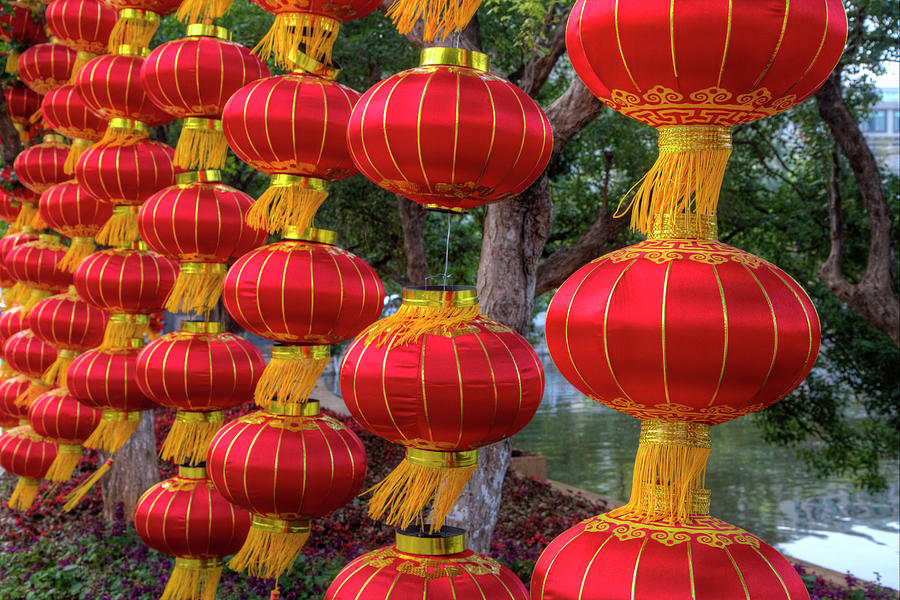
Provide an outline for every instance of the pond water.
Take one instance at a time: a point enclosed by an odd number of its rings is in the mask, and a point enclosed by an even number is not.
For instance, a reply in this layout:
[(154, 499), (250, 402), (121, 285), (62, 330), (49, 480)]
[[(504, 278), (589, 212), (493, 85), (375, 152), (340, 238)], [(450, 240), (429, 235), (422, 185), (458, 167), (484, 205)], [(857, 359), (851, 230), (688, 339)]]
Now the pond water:
[[(840, 572), (850, 572), (860, 578), (872, 580), (878, 572), (884, 585), (900, 589), (900, 482), (900, 469), (895, 462), (888, 465), (889, 490), (873, 495), (857, 491), (847, 478), (822, 479), (808, 472), (804, 463), (790, 451), (763, 443), (749, 417), (712, 427), (712, 451), (708, 464), (707, 487), (711, 489), (711, 514), (758, 535), (784, 553)], [(516, 447), (548, 456), (548, 477), (573, 486), (620, 499), (628, 497), (640, 426), (638, 420), (603, 406), (578, 392), (555, 369), (545, 347), (538, 347), (547, 376), (545, 393), (540, 409), (531, 423), (512, 439)]]

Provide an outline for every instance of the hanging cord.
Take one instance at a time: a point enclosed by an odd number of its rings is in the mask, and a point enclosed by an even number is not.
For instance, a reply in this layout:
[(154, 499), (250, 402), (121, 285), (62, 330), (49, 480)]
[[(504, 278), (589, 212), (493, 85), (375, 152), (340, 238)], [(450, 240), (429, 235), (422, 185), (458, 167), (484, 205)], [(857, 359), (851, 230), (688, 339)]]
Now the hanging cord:
[(441, 276), (443, 281), (443, 286), (446, 290), (450, 275), (448, 274), (449, 260), (450, 235), (451, 233), (452, 215), (448, 212), (447, 217), (447, 232), (445, 246), (445, 259), (443, 272)]

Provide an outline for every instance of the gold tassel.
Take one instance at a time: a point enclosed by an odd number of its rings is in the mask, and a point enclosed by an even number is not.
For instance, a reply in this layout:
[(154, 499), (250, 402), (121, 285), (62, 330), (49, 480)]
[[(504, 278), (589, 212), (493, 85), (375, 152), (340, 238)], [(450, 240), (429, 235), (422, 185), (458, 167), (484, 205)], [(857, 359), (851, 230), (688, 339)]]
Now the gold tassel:
[(66, 496), (66, 501), (63, 507), (64, 512), (69, 512), (74, 509), (81, 500), (100, 479), (111, 469), (114, 459), (111, 457), (92, 474), (74, 489)]
[(147, 139), (149, 136), (149, 126), (145, 123), (131, 119), (125, 118), (112, 118), (108, 123), (106, 131), (100, 141), (95, 145), (99, 147), (112, 146), (130, 146)]
[(20, 230), (32, 226), (32, 222), (38, 213), (38, 206), (29, 202), (22, 202), (20, 210), (15, 222), (15, 226)]
[(188, 170), (201, 169), (220, 169), (224, 167), (227, 158), (228, 146), (223, 131), (221, 119), (193, 118), (184, 118), (183, 127), (176, 146), (173, 162), (175, 166)]
[(482, 0), (395, 0), (387, 10), (386, 16), (393, 21), (400, 34), (407, 35), (421, 18), (424, 24), (423, 40), (431, 41), (438, 37), (442, 40), (452, 33), (463, 30), (472, 18), (480, 4)]
[(42, 381), (47, 381), (52, 382), (57, 386), (65, 389), (67, 386), (67, 373), (69, 368), (79, 354), (77, 351), (69, 349), (60, 349), (57, 353), (57, 358), (41, 377)]
[(149, 315), (141, 314), (111, 313), (104, 335), (104, 339), (97, 350), (103, 351), (120, 350), (129, 347), (132, 339), (142, 339), (149, 331)]
[(97, 450), (103, 450), (110, 453), (114, 453), (124, 445), (140, 424), (142, 414), (140, 411), (128, 412), (113, 410), (104, 410), (100, 422), (89, 438), (83, 443), (84, 447)]
[(16, 485), (8, 502), (8, 507), (14, 510), (24, 511), (30, 508), (33, 504), (41, 483), (40, 479), (36, 479), (24, 477), (19, 477)]
[(630, 201), (624, 198), (615, 216), (622, 216), (631, 207), (631, 228), (644, 234), (649, 233), (657, 215), (669, 215), (671, 219), (680, 214), (691, 213), (701, 216), (715, 215), (727, 162), (732, 150), (731, 133), (729, 127), (715, 126), (668, 126), (659, 128), (659, 157), (645, 176), (632, 189), (638, 189)]
[(221, 577), (223, 562), (220, 558), (206, 559), (176, 558), (174, 567), (160, 600), (215, 600), (216, 591)]
[(38, 380), (32, 380), (31, 384), (15, 399), (15, 405), (22, 408), (26, 409), (30, 408), (32, 404), (37, 398), (53, 389), (53, 386), (42, 381)]
[(286, 521), (265, 518), (254, 514), (251, 528), (244, 544), (227, 565), (236, 572), (246, 570), (253, 576), (263, 578), (277, 578), (291, 566), (309, 537), (309, 523), (302, 521)]
[(14, 126), (18, 133), (19, 138), (23, 145), (27, 146), (31, 141), (31, 135), (27, 126), (27, 125), (18, 122), (14, 122)]
[(45, 221), (39, 210), (34, 214), (34, 215), (30, 223), (31, 228), (37, 231), (41, 231), (50, 227)]
[(14, 74), (18, 73), (18, 63), (19, 55), (13, 51), (9, 51), (5, 65), (5, 72), (9, 74)]
[(83, 451), (81, 445), (72, 445), (60, 444), (58, 447), (57, 455), (44, 477), (46, 480), (54, 482), (65, 482), (69, 481), (82, 456)]
[(81, 51), (77, 51), (75, 60), (72, 69), (69, 85), (75, 85), (78, 73), (84, 65), (97, 56), (97, 55), (89, 52)]
[(339, 32), (340, 21), (329, 17), (309, 13), (285, 12), (276, 14), (273, 24), (265, 35), (253, 49), (253, 53), (258, 55), (263, 61), (268, 61), (273, 54), (275, 65), (286, 70), (292, 70), (294, 66), (294, 58), (298, 48), (303, 48), (303, 53), (317, 62), (331, 64), (333, 45)]
[(433, 503), (430, 518), (431, 532), (439, 530), (477, 467), (477, 450), (454, 452), (431, 451), (408, 448), (406, 458), (388, 476), (365, 493), (373, 493), (369, 503), (369, 517), (376, 520), (385, 515), (385, 523), (404, 529), (421, 518), (422, 512), (429, 503)]
[(23, 289), (27, 289), (27, 295), (30, 295), (30, 290), (23, 284), (17, 281), (13, 286), (3, 290), (2, 296), (3, 302), (6, 307), (11, 307), (17, 304), (21, 304), (20, 298), (23, 294)]
[(178, 410), (172, 426), (161, 447), (159, 455), (162, 459), (171, 461), (177, 464), (189, 463), (195, 465), (205, 462), (208, 448), (213, 438), (223, 425), (224, 421), (223, 411), (198, 412)]
[(219, 301), (227, 268), (226, 264), (214, 263), (189, 263), (181, 263), (175, 284), (167, 297), (165, 308), (171, 312), (191, 312), (201, 315), (213, 309)]
[(96, 241), (103, 245), (119, 247), (129, 247), (139, 238), (138, 217), (139, 206), (121, 205), (115, 207), (113, 214), (110, 218), (101, 228), (95, 236)]
[(30, 289), (30, 292), (27, 298), (22, 305), (22, 313), (23, 317), (27, 317), (35, 306), (41, 301), (52, 296), (51, 292), (46, 290)]
[(96, 251), (96, 245), (92, 237), (72, 237), (71, 244), (58, 264), (59, 268), (68, 272), (73, 273), (81, 262)]
[(89, 148), (94, 144), (91, 140), (84, 138), (74, 138), (70, 147), (69, 152), (64, 163), (64, 172), (70, 175), (74, 174), (77, 163), (80, 158), (88, 148)]
[(316, 212), (328, 195), (327, 181), (319, 179), (286, 174), (276, 174), (271, 177), (270, 187), (255, 201), (246, 217), (246, 223), (255, 229), (263, 229), (272, 233), (282, 231), (288, 227), (296, 227), (302, 232), (311, 226)]
[(444, 291), (438, 287), (433, 289), (407, 288), (403, 291), (403, 302), (394, 314), (375, 322), (364, 333), (366, 346), (377, 341), (379, 347), (386, 345), (392, 347), (416, 342), (422, 335), (449, 335), (465, 324), (480, 316), (475, 290), (471, 288)]
[(0, 381), (4, 381), (19, 374), (4, 360), (0, 365)]
[(331, 360), (329, 346), (285, 346), (277, 345), (272, 347), (272, 357), (261, 375), (254, 392), (254, 398), (257, 405), (266, 408), (273, 402), (290, 405), (302, 404), (307, 402), (315, 384)]
[(180, 4), (175, 17), (180, 21), (189, 24), (200, 23), (211, 24), (213, 20), (224, 16), (229, 10), (233, 0), (183, 0)]
[(119, 10), (119, 17), (110, 35), (108, 49), (111, 54), (116, 53), (120, 45), (126, 45), (141, 48), (148, 48), (152, 39), (160, 24), (160, 15), (152, 11), (132, 8)]
[(706, 464), (710, 449), (709, 425), (685, 421), (650, 419), (642, 421), (640, 439), (634, 469), (631, 498), (627, 504), (610, 512), (610, 516), (658, 522), (663, 521), (673, 524), (685, 523), (692, 513), (692, 490), (704, 488)]

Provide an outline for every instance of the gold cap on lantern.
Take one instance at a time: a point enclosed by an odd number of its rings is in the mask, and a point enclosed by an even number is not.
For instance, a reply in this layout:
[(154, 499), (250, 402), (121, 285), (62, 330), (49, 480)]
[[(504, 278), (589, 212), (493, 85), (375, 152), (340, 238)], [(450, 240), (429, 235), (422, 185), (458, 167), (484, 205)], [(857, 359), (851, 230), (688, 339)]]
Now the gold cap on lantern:
[(455, 527), (445, 526), (435, 533), (427, 533), (415, 528), (395, 531), (395, 545), (398, 551), (409, 554), (432, 556), (445, 556), (459, 553), (466, 550), (466, 535), (465, 530)]
[(457, 48), (439, 47), (431, 47), (422, 49), (420, 56), (420, 66), (442, 65), (464, 67), (485, 72), (489, 71), (490, 67), (490, 58), (485, 54), (475, 51)]

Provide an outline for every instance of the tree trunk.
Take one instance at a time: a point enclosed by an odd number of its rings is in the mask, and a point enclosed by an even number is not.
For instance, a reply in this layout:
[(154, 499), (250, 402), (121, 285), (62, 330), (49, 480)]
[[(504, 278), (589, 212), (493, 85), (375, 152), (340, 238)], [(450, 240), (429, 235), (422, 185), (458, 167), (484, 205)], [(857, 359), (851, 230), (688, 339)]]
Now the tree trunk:
[(404, 197), (397, 195), (397, 207), (404, 238), (404, 251), (406, 259), (406, 276), (411, 286), (424, 286), (429, 273), (424, 235), (426, 212), (420, 205)]
[(123, 505), (125, 520), (130, 522), (137, 502), (141, 495), (149, 488), (160, 481), (156, 449), (154, 415), (154, 411), (145, 411), (139, 426), (129, 440), (115, 455), (115, 460), (109, 473), (102, 479), (103, 511), (104, 519), (113, 520), (119, 503)]
[(16, 158), (23, 148), (18, 132), (8, 114), (4, 110), (0, 114), (0, 139), (2, 139), (2, 147), (0, 147), (0, 157), (6, 164), (11, 166)]

